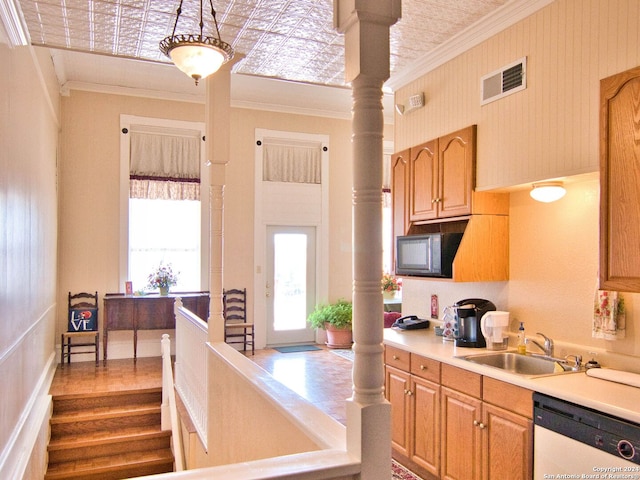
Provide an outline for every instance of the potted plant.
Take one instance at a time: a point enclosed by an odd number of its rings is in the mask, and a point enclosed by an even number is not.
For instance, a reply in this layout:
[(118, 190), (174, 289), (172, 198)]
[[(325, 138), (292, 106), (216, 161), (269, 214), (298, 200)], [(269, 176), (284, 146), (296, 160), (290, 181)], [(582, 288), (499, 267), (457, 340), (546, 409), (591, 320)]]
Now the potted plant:
[(382, 278), (381, 283), (381, 287), (383, 294), (384, 298), (392, 299), (401, 288), (400, 280), (393, 276), (387, 273), (385, 273)]
[(352, 342), (352, 332), (351, 328), (352, 322), (352, 303), (344, 299), (340, 299), (334, 303), (317, 305), (314, 311), (309, 315), (308, 321), (312, 327), (327, 330), (327, 346), (330, 348), (351, 348)]
[(170, 287), (177, 284), (178, 278), (178, 273), (174, 273), (170, 264), (166, 265), (166, 266), (161, 263), (148, 277), (148, 284), (152, 289), (159, 288), (160, 290), (160, 295), (166, 296), (169, 292)]

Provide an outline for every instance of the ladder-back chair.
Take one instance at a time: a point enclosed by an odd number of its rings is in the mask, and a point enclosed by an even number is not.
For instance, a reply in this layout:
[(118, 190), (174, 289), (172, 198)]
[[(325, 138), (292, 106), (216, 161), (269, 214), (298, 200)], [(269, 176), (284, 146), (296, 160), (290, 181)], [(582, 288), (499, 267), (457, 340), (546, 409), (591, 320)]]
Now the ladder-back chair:
[[(93, 294), (84, 292), (73, 295), (69, 291), (68, 298), (68, 316), (67, 331), (61, 334), (61, 365), (64, 366), (65, 359), (67, 359), (67, 363), (71, 363), (71, 355), (78, 354), (95, 353), (95, 360), (97, 365), (99, 358), (99, 340), (98, 317), (98, 295), (97, 291)], [(77, 347), (83, 347), (81, 351), (72, 351)], [(89, 350), (87, 347), (93, 347)]]
[(254, 331), (254, 324), (247, 321), (246, 294), (246, 288), (242, 289), (235, 289), (223, 290), (223, 306), (225, 337), (225, 342), (229, 344), (243, 344), (243, 351), (246, 352), (249, 345), (251, 347), (252, 356), (255, 352)]

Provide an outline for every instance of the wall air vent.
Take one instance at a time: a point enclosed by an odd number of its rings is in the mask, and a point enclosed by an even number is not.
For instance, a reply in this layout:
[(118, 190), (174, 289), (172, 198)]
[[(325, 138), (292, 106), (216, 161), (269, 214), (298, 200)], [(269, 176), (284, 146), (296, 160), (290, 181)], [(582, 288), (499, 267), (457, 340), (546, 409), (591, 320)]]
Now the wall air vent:
[(522, 90), (526, 89), (526, 56), (514, 62), (481, 78), (481, 106)]

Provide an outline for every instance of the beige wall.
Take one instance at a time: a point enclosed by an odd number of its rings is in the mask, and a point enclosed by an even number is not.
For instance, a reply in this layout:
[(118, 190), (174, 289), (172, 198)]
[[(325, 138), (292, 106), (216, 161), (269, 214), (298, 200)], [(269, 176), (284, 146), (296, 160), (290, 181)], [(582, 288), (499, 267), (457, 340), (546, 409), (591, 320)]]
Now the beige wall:
[[(106, 292), (123, 291), (118, 281), (119, 217), (118, 203), (119, 147), (120, 143), (119, 116), (123, 114), (183, 120), (204, 121), (204, 105), (73, 91), (70, 96), (62, 99), (63, 119), (61, 137), (62, 152), (59, 172), (60, 182), (59, 284), (58, 293), (58, 332), (66, 326), (64, 318), (67, 291), (97, 290), (101, 296)], [(350, 121), (234, 108), (231, 117), (231, 152), (226, 174), (225, 199), (224, 250), (225, 287), (247, 286), (252, 297), (254, 278), (253, 263), (254, 201), (255, 128), (329, 135), (330, 139), (330, 231), (329, 262), (331, 266), (329, 295), (331, 299), (351, 295), (351, 128)], [(131, 350), (131, 333), (114, 332), (110, 337), (110, 346), (120, 344)], [(158, 337), (157, 332), (139, 332), (141, 341)], [(391, 139), (392, 129), (388, 128), (386, 139)]]
[[(62, 97), (62, 126), (60, 135), (61, 151), (59, 166), (60, 204), (59, 241), (58, 315), (57, 334), (66, 328), (67, 292), (98, 291), (101, 299), (107, 293), (124, 291), (124, 287), (119, 280), (119, 212), (120, 136), (120, 114), (188, 121), (204, 121), (204, 105), (124, 96), (72, 91), (70, 96)], [(120, 355), (132, 356), (132, 332), (115, 332), (110, 337), (110, 358)], [(141, 350), (140, 355), (159, 355), (161, 332), (140, 332)], [(150, 341), (150, 350), (145, 350), (145, 341)]]
[(40, 52), (27, 47), (10, 48), (0, 43), (0, 168), (0, 377), (3, 383), (0, 398), (0, 478), (21, 478), (29, 456), (33, 457), (26, 478), (42, 478), (45, 466), (43, 462), (47, 439), (49, 398), (48, 389), (55, 368), (54, 333), (56, 313), (56, 260), (57, 208), (56, 169), (58, 138), (59, 106), (57, 96), (49, 97), (54, 82), (52, 63)]
[[(524, 321), (529, 336), (541, 331), (558, 341), (568, 343), (566, 349), (602, 350), (638, 357), (640, 353), (640, 336), (637, 332), (640, 302), (635, 294), (624, 294), (628, 309), (626, 339), (614, 342), (592, 339), (591, 324), (598, 267), (598, 106), (599, 79), (640, 64), (640, 2), (636, 0), (560, 0), (398, 91), (399, 99), (422, 88), (426, 92), (427, 104), (425, 108), (397, 119), (395, 136), (397, 151), (473, 123), (478, 123), (478, 183), (481, 188), (503, 187), (512, 190), (510, 216), (510, 282), (456, 284), (406, 279), (403, 308), (428, 312), (427, 298), (433, 293), (440, 294), (442, 306), (473, 295), (489, 298), (501, 309), (513, 311), (512, 330), (517, 328), (517, 320)], [(528, 56), (528, 86), (525, 90), (480, 108), (480, 77), (523, 56)], [(529, 182), (568, 175), (567, 196), (555, 204), (543, 204), (533, 201), (528, 194)]]

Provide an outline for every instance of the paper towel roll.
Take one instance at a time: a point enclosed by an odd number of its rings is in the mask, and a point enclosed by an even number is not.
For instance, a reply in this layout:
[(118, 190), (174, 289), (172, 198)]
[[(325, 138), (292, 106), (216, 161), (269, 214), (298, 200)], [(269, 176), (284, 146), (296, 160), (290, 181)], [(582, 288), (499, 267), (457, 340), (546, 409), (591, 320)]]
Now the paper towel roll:
[(605, 368), (591, 368), (586, 371), (586, 374), (593, 377), (640, 388), (640, 374)]

